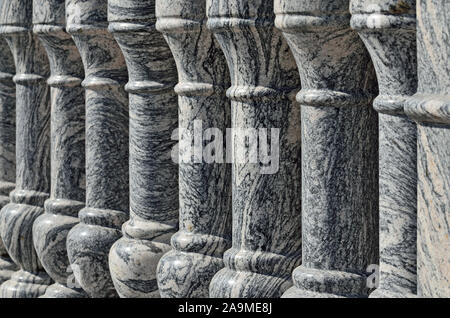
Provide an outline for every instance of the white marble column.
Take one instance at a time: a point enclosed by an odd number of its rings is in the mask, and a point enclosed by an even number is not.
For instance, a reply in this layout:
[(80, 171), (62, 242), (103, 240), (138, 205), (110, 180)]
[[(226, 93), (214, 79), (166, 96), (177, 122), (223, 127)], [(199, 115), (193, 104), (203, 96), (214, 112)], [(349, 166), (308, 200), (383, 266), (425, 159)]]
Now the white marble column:
[(416, 249), (417, 200), (416, 189), (417, 185), (416, 150), (417, 131), (416, 124), (405, 116), (404, 107), (406, 99), (416, 92), (417, 85), (415, 0), (410, 0), (399, 2), (395, 0), (351, 0), (351, 22), (352, 28), (358, 31), (372, 58), (377, 74), (380, 94), (374, 101), (374, 108), (379, 112), (379, 197), (380, 217), (379, 223), (380, 251), (379, 286), (370, 297), (413, 297), (416, 293)]
[[(275, 15), (272, 1), (226, 0), (208, 0), (207, 5), (208, 27), (215, 35), (225, 55), (230, 72), (232, 85), (226, 92), (231, 101), (231, 123), (235, 133), (232, 144), (233, 163), (232, 168), (232, 247), (223, 254), (225, 267), (213, 277), (210, 286), (210, 297), (278, 297), (292, 285), (290, 276), (293, 269), (301, 263), (301, 187), (300, 142), (300, 109), (294, 98), (300, 83), (294, 59), (281, 33), (274, 26)], [(270, 149), (270, 159), (260, 155)]]
[[(180, 230), (172, 238), (173, 250), (163, 256), (158, 265), (158, 286), (163, 297), (194, 297), (208, 297), (210, 281), (215, 273), (223, 267), (223, 254), (231, 245), (231, 165), (225, 162), (225, 153), (222, 148), (225, 144), (226, 129), (230, 127), (230, 103), (225, 94), (230, 83), (227, 65), (218, 43), (206, 26), (206, 2), (202, 0), (156, 0), (156, 10), (158, 18), (157, 29), (163, 33), (177, 63), (179, 78), (179, 84), (174, 88), (178, 95), (180, 138), (179, 146), (180, 220)], [(205, 145), (213, 141), (211, 147), (202, 149), (202, 158), (198, 161), (194, 156), (192, 137), (196, 134)], [(201, 124), (201, 129), (196, 129)]]
[[(13, 81), (13, 76), (15, 72), (14, 60), (10, 50), (4, 38), (0, 36), (0, 209), (9, 203), (9, 194), (15, 187), (15, 95), (15, 85)], [(9, 256), (0, 236), (0, 285), (11, 277), (11, 276), (18, 268)]]
[(405, 110), (408, 116), (417, 122), (418, 129), (417, 142), (418, 195), (417, 218), (417, 292), (419, 297), (450, 297), (450, 66), (449, 62), (450, 50), (450, 26), (449, 22), (450, 2), (437, 0), (417, 0), (417, 30), (418, 86), (417, 92), (407, 103)]
[(16, 74), (13, 79), (16, 84), (16, 188), (10, 195), (11, 202), (2, 209), (0, 215), (0, 233), (5, 246), (10, 256), (21, 269), (0, 287), (0, 297), (37, 297), (43, 294), (52, 281), (42, 268), (33, 245), (32, 228), (34, 220), (44, 212), (44, 201), (49, 197), (50, 181), (50, 110), (49, 88), (46, 83), (50, 73), (48, 60), (44, 49), (32, 31), (32, 0), (12, 0), (0, 2), (0, 33), (6, 38), (15, 60)]
[(296, 97), (301, 106), (302, 137), (302, 265), (293, 272), (294, 286), (285, 293), (283, 297), (366, 297), (368, 293), (365, 271), (368, 265), (378, 263), (378, 152), (377, 115), (371, 106), (377, 85), (370, 57), (357, 33), (350, 29), (349, 0), (276, 0), (275, 4), (276, 26), (281, 29), (289, 44), (297, 62), (303, 88)]
[(59, 298), (77, 298), (85, 296), (84, 292), (76, 286), (71, 277), (72, 271), (69, 265), (66, 246), (66, 240), (68, 232), (78, 222), (77, 213), (85, 206), (85, 119), (84, 90), (81, 86), (81, 82), (84, 77), (83, 67), (79, 53), (70, 35), (65, 32), (65, 0), (33, 0), (33, 15), (34, 33), (38, 35), (49, 57), (51, 75), (47, 82), (50, 87), (51, 107), (51, 183), (50, 199), (45, 202), (45, 213), (36, 219), (33, 226), (33, 242), (39, 258), (44, 268), (55, 283), (48, 288), (44, 297)]
[(171, 152), (177, 141), (171, 139), (172, 133), (178, 126), (178, 111), (177, 98), (173, 89), (177, 81), (176, 66), (170, 51), (162, 36), (155, 28), (155, 0), (108, 0), (109, 31), (113, 34), (124, 54), (128, 68), (129, 81), (125, 88), (129, 94), (130, 118), (130, 218), (122, 227), (123, 237), (115, 243), (111, 249), (109, 258), (111, 274), (117, 291), (121, 297), (159, 297), (156, 275), (157, 264), (162, 255), (170, 249), (170, 237), (176, 232), (178, 225), (178, 166), (171, 158)]
[(86, 91), (86, 206), (79, 214), (80, 223), (70, 230), (67, 239), (67, 247), (70, 264), (77, 281), (91, 297), (117, 297), (109, 271), (108, 260), (109, 251), (113, 243), (123, 235), (120, 230), (123, 223), (128, 219), (129, 201), (128, 142), (128, 97), (124, 87), (128, 79), (124, 57), (113, 37), (108, 31), (107, 12), (107, 0), (66, 0), (66, 29), (72, 36), (81, 56), (85, 72), (85, 78), (82, 83)]

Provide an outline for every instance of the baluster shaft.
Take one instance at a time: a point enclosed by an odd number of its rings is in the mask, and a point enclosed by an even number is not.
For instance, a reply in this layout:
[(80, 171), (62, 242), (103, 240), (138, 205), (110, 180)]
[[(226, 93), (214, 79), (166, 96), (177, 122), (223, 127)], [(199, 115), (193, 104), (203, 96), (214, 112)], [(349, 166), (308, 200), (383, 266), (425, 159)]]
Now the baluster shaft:
[(377, 117), (371, 106), (372, 96), (376, 89), (376, 81), (370, 58), (356, 32), (350, 29), (349, 2), (344, 0), (332, 1), (278, 0), (275, 5), (277, 16), (276, 25), (283, 31), (296, 59), (302, 83), (302, 89), (297, 96), (297, 101), (301, 104), (302, 124), (302, 258), (302, 265), (293, 272), (294, 287), (285, 292), (284, 297), (318, 297), (367, 296), (365, 271), (368, 265), (378, 263), (378, 166)]
[(81, 86), (81, 82), (84, 76), (81, 58), (70, 35), (65, 32), (65, 4), (63, 0), (33, 0), (33, 17), (34, 31), (39, 37), (49, 57), (51, 75), (47, 82), (50, 87), (51, 105), (51, 185), (50, 198), (45, 203), (45, 213), (35, 220), (33, 227), (34, 245), (42, 265), (55, 282), (47, 290), (44, 297), (59, 298), (77, 298), (84, 297), (85, 293), (73, 282), (67, 254), (66, 241), (67, 235), (71, 228), (78, 223), (77, 213), (84, 207), (85, 197), (85, 126), (84, 91)]
[(128, 79), (124, 58), (112, 35), (107, 31), (107, 0), (66, 0), (66, 14), (67, 32), (71, 34), (82, 58), (85, 72), (85, 78), (82, 84), (86, 91), (86, 207), (79, 212), (80, 223), (70, 230), (67, 239), (67, 247), (70, 264), (78, 283), (92, 297), (117, 297), (109, 270), (108, 255), (111, 247), (122, 235), (120, 229), (123, 223), (128, 219), (129, 201), (128, 144), (128, 99), (124, 87)]
[(299, 265), (301, 257), (301, 212), (300, 127), (300, 109), (293, 99), (300, 84), (293, 57), (282, 35), (274, 26), (274, 9), (271, 1), (225, 0), (209, 0), (207, 4), (208, 26), (214, 33), (225, 55), (230, 72), (232, 85), (227, 94), (231, 101), (231, 121), (233, 130), (232, 197), (233, 201), (232, 246), (224, 255), (225, 268), (216, 273), (210, 284), (210, 297), (279, 297), (292, 283), (290, 277), (293, 268)]
[[(175, 89), (179, 97), (179, 114), (180, 140), (179, 144), (180, 158), (179, 166), (180, 200), (180, 230), (172, 238), (173, 250), (163, 256), (158, 267), (158, 282), (162, 297), (208, 297), (210, 282), (214, 274), (224, 266), (222, 259), (224, 253), (231, 245), (231, 165), (225, 162), (224, 135), (230, 126), (230, 104), (225, 95), (225, 91), (230, 82), (226, 62), (218, 44), (213, 35), (206, 27), (206, 8), (204, 0), (157, 0), (157, 29), (164, 33), (165, 38), (171, 49), (178, 66), (179, 82)], [(202, 157), (199, 161), (194, 158), (193, 137), (207, 145), (201, 148)]]
[(404, 115), (404, 105), (407, 98), (415, 92), (417, 85), (416, 66), (415, 0), (402, 1), (368, 0), (352, 0), (351, 5), (352, 17), (351, 21), (353, 29), (356, 29), (371, 55), (377, 74), (380, 94), (374, 101), (374, 107), (379, 114), (379, 196), (380, 218), (379, 222), (380, 250), (379, 287), (370, 297), (414, 297), (416, 290), (416, 233), (417, 201), (416, 188), (417, 184), (416, 151), (416, 125)]
[(123, 237), (112, 246), (109, 258), (112, 276), (116, 289), (121, 297), (159, 297), (156, 275), (157, 264), (162, 255), (170, 249), (170, 238), (178, 228), (178, 167), (171, 159), (171, 153), (176, 141), (171, 139), (172, 131), (177, 128), (177, 100), (173, 88), (177, 80), (175, 63), (169, 49), (162, 36), (155, 28), (155, 1), (130, 0), (125, 2), (121, 0), (109, 0), (109, 28), (120, 46), (127, 62), (129, 79), (126, 89), (129, 93), (130, 111), (130, 218), (123, 226)]
[(409, 117), (417, 122), (417, 169), (418, 174), (417, 201), (417, 291), (419, 297), (450, 297), (450, 145), (450, 66), (449, 62), (450, 50), (450, 25), (449, 21), (450, 1), (428, 0), (417, 0), (417, 39), (418, 87), (417, 92), (407, 103), (405, 111)]
[(48, 61), (45, 51), (36, 36), (32, 31), (32, 0), (13, 0), (0, 2), (0, 32), (6, 39), (14, 57), (16, 69), (16, 74), (13, 79), (16, 84), (16, 186), (10, 195), (11, 202), (4, 207), (0, 214), (0, 234), (11, 258), (21, 269), (12, 275), (11, 279), (3, 284), (0, 289), (0, 296), (5, 297), (37, 297), (43, 294), (52, 281), (42, 268), (33, 245), (32, 228), (34, 220), (44, 212), (44, 202), (49, 197), (50, 183), (50, 108), (49, 89), (46, 83), (50, 73)]
[[(10, 202), (9, 198), (9, 194), (15, 187), (15, 96), (15, 85), (12, 79), (15, 72), (14, 61), (9, 48), (5, 40), (0, 36), (0, 209)], [(9, 279), (14, 272), (18, 269), (9, 256), (0, 236), (0, 285)]]

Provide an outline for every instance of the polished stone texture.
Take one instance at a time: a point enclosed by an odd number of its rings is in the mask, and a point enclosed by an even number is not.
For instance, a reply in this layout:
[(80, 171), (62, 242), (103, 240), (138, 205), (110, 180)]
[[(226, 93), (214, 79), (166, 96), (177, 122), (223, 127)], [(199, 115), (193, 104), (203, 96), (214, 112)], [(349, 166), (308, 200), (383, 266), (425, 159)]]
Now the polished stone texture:
[(11, 279), (3, 284), (0, 289), (0, 297), (37, 297), (43, 294), (51, 282), (50, 278), (43, 270), (33, 245), (32, 228), (34, 220), (44, 212), (44, 201), (49, 197), (50, 183), (50, 107), (49, 88), (46, 83), (50, 73), (48, 60), (44, 49), (32, 31), (32, 0), (11, 0), (0, 2), (0, 32), (6, 39), (14, 57), (16, 69), (16, 74), (13, 79), (16, 84), (16, 188), (10, 195), (11, 202), (2, 209), (0, 214), (0, 234), (9, 255), (21, 269), (12, 275)]
[(302, 265), (293, 272), (294, 286), (285, 293), (283, 297), (364, 297), (368, 294), (365, 271), (368, 265), (378, 263), (378, 129), (376, 112), (372, 109), (371, 104), (377, 85), (370, 57), (357, 33), (350, 28), (349, 2), (344, 0), (332, 1), (279, 0), (275, 2), (276, 26), (282, 30), (297, 62), (303, 89), (297, 94), (297, 101), (301, 104), (302, 144)]
[(72, 36), (82, 58), (85, 74), (82, 84), (86, 91), (86, 206), (79, 214), (80, 223), (70, 230), (67, 239), (67, 247), (69, 259), (76, 280), (91, 297), (118, 297), (109, 272), (108, 255), (111, 245), (122, 236), (120, 229), (123, 223), (128, 219), (129, 203), (128, 142), (128, 97), (124, 87), (128, 79), (125, 61), (119, 47), (108, 30), (107, 13), (107, 0), (66, 0), (66, 29)]
[(177, 98), (173, 89), (177, 81), (176, 66), (170, 51), (161, 34), (155, 28), (155, 0), (108, 0), (109, 30), (114, 36), (123, 52), (128, 67), (129, 81), (125, 88), (129, 94), (130, 118), (130, 218), (122, 227), (123, 237), (115, 243), (111, 249), (109, 259), (111, 273), (116, 290), (121, 297), (159, 297), (156, 275), (157, 264), (162, 255), (170, 249), (170, 237), (176, 232), (178, 225), (178, 166), (171, 159), (171, 151), (177, 142), (170, 137), (178, 125)]
[[(5, 40), (0, 35), (0, 209), (9, 203), (9, 194), (15, 187), (15, 95), (15, 85), (13, 81), (13, 76), (15, 72), (14, 61), (10, 50)], [(11, 259), (8, 254), (0, 237), (0, 285), (5, 281), (7, 281), (18, 268)]]
[(404, 105), (407, 98), (415, 93), (417, 87), (416, 34), (415, 0), (400, 1), (394, 0), (351, 0), (352, 29), (356, 29), (371, 55), (377, 74), (380, 94), (374, 101), (374, 108), (379, 112), (379, 193), (380, 219), (379, 223), (380, 251), (379, 287), (369, 297), (410, 297), (416, 295), (416, 253), (417, 196), (416, 191), (417, 184), (416, 151), (417, 130), (416, 124), (404, 115)]
[(419, 297), (450, 297), (450, 146), (450, 66), (449, 62), (450, 50), (450, 26), (449, 22), (450, 2), (437, 0), (417, 0), (417, 27), (418, 87), (417, 92), (408, 102), (405, 110), (408, 115), (417, 122), (418, 128), (418, 162), (417, 167), (418, 171), (417, 244), (417, 292)]
[[(194, 151), (184, 149), (184, 145), (191, 145), (190, 138), (197, 132), (194, 127), (196, 121), (201, 121), (202, 127), (201, 133), (205, 134), (208, 128), (219, 129), (223, 134), (230, 125), (230, 103), (225, 94), (226, 89), (230, 86), (230, 82), (227, 65), (222, 52), (212, 33), (206, 28), (206, 2), (202, 0), (158, 0), (156, 9), (158, 20), (156, 28), (163, 33), (177, 62), (179, 82), (175, 89), (179, 97), (179, 127), (185, 131), (179, 131), (180, 141), (179, 145), (180, 229), (172, 238), (173, 250), (163, 256), (158, 265), (158, 286), (163, 297), (208, 297), (210, 281), (216, 272), (224, 267), (223, 253), (231, 247), (231, 165), (223, 162), (223, 156), (215, 162), (206, 162), (207, 158), (203, 158), (201, 162), (195, 162)], [(202, 136), (206, 142), (222, 138), (221, 143), (225, 144), (222, 136)], [(220, 155), (222, 149), (215, 149), (215, 154)], [(188, 157), (190, 162), (184, 162)]]
[[(279, 150), (279, 169), (272, 174), (263, 174), (260, 163), (254, 163), (249, 160), (234, 160), (232, 167), (232, 247), (224, 253), (225, 268), (219, 271), (213, 278), (210, 285), (210, 297), (278, 297), (292, 285), (291, 272), (301, 262), (301, 220), (300, 109), (295, 100), (295, 94), (301, 86), (294, 59), (280, 31), (274, 27), (275, 16), (272, 1), (226, 0), (208, 0), (207, 5), (208, 27), (215, 35), (225, 55), (230, 72), (232, 85), (226, 92), (231, 101), (231, 118), (232, 128), (256, 128), (279, 129), (279, 145), (274, 141), (271, 151), (275, 153)], [(243, 158), (250, 153), (252, 146), (248, 143), (241, 143), (239, 138), (233, 138), (233, 158)], [(276, 165), (277, 157), (271, 163)], [(271, 137), (272, 131), (267, 132)]]
[(51, 185), (50, 198), (45, 203), (45, 213), (36, 219), (33, 226), (33, 242), (39, 258), (45, 270), (55, 282), (46, 291), (45, 297), (70, 298), (81, 297), (85, 295), (83, 291), (71, 285), (71, 270), (67, 254), (66, 243), (67, 234), (72, 227), (78, 223), (77, 213), (84, 207), (85, 197), (85, 127), (84, 90), (81, 86), (81, 82), (84, 76), (81, 58), (70, 35), (65, 32), (65, 0), (33, 0), (33, 15), (34, 33), (38, 35), (47, 53), (49, 59), (51, 74), (46, 83), (50, 86), (51, 106)]

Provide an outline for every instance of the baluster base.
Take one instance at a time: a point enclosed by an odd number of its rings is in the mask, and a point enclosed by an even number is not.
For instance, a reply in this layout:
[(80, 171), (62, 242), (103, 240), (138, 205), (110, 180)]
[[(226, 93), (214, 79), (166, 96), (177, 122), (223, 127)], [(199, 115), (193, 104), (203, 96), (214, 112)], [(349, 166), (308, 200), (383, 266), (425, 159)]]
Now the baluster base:
[(120, 297), (131, 298), (159, 298), (160, 296), (156, 279), (156, 269), (159, 261), (162, 255), (171, 249), (170, 244), (146, 240), (137, 240), (123, 237), (112, 246), (109, 256), (109, 262), (111, 270), (111, 275), (116, 289)]
[(282, 298), (367, 298), (368, 294), (367, 282), (367, 278), (365, 275), (335, 270), (325, 270), (309, 268), (303, 266), (299, 266), (294, 270), (293, 275), (294, 286), (288, 290), (283, 294)]
[(89, 296), (81, 289), (73, 288), (73, 289), (58, 283), (49, 286), (45, 292), (46, 293), (38, 298), (86, 298)]
[(7, 281), (0, 286), (0, 298), (36, 298), (44, 294), (46, 290), (52, 282), (51, 278), (44, 272), (32, 273), (21, 270), (14, 273), (11, 277), (11, 279)]
[(399, 291), (393, 291), (387, 287), (386, 288), (380, 287), (375, 290), (369, 295), (369, 298), (417, 298), (417, 295), (414, 294), (408, 291), (403, 292)]
[(18, 269), (16, 265), (9, 257), (5, 256), (1, 256), (0, 259), (0, 285), (6, 281), (10, 279), (14, 272), (16, 272)]
[(67, 248), (69, 260), (76, 280), (85, 291), (93, 298), (109, 298), (118, 297), (111, 278), (108, 261), (108, 254), (112, 246), (122, 235), (117, 225), (123, 223), (127, 216), (124, 212), (113, 210), (108, 210), (93, 208), (84, 208), (79, 212), (80, 223), (71, 229), (67, 237)]
[(215, 298), (279, 298), (288, 288), (292, 286), (292, 281), (290, 275), (286, 275), (285, 277), (279, 277), (244, 271), (235, 271), (228, 268), (225, 268), (216, 273), (210, 284), (210, 297)]
[(166, 298), (209, 298), (209, 286), (213, 277), (224, 265), (222, 258), (205, 255), (197, 253), (189, 253), (172, 250), (161, 258), (157, 270), (158, 284), (160, 291), (161, 297)]

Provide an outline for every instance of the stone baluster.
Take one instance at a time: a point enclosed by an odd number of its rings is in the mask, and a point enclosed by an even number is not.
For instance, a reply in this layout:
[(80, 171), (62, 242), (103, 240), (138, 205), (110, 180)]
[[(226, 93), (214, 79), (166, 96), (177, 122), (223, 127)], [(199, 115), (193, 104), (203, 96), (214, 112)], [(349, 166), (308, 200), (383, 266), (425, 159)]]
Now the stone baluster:
[(302, 136), (302, 233), (302, 265), (293, 272), (294, 286), (282, 296), (286, 297), (364, 297), (368, 294), (365, 271), (368, 265), (378, 263), (378, 156), (377, 113), (371, 108), (372, 96), (376, 91), (377, 84), (370, 58), (356, 32), (350, 29), (349, 0), (334, 1), (277, 0), (275, 6), (276, 26), (282, 30), (296, 58), (302, 83), (302, 89), (297, 96), (297, 101), (301, 104)]
[[(212, 33), (206, 27), (206, 6), (204, 0), (159, 0), (156, 9), (158, 18), (157, 29), (164, 33), (165, 38), (171, 49), (178, 66), (179, 82), (175, 89), (179, 97), (179, 114), (180, 140), (179, 148), (180, 154), (179, 171), (180, 193), (180, 231), (172, 237), (173, 250), (163, 256), (158, 266), (158, 283), (162, 297), (209, 297), (209, 283), (215, 273), (224, 267), (223, 254), (231, 245), (231, 165), (225, 162), (223, 148), (224, 142), (223, 135), (230, 126), (230, 103), (225, 94), (230, 82), (227, 65), (222, 52)], [(205, 148), (203, 152), (204, 158), (197, 162), (191, 147), (192, 137), (210, 142), (213, 137), (212, 149)], [(195, 130), (201, 125), (200, 130)]]
[(294, 59), (281, 33), (274, 26), (274, 10), (272, 1), (227, 0), (209, 0), (207, 4), (208, 28), (213, 31), (225, 55), (230, 72), (232, 85), (226, 93), (231, 100), (231, 123), (233, 131), (232, 146), (232, 248), (224, 253), (225, 267), (214, 276), (210, 285), (210, 297), (279, 297), (292, 283), (290, 276), (293, 269), (301, 263), (301, 182), (300, 147), (300, 107), (295, 101), (295, 94), (301, 86)]
[(351, 26), (356, 29), (371, 55), (377, 74), (380, 94), (374, 101), (374, 108), (379, 114), (379, 222), (380, 252), (379, 287), (370, 297), (407, 297), (416, 295), (416, 233), (417, 201), (416, 188), (417, 184), (416, 153), (416, 125), (404, 115), (404, 105), (407, 98), (415, 93), (417, 85), (416, 64), (415, 0), (398, 1), (394, 0), (351, 0)]
[(71, 276), (66, 246), (66, 240), (69, 230), (78, 223), (77, 213), (85, 206), (85, 127), (84, 90), (81, 86), (81, 82), (84, 77), (83, 67), (79, 53), (70, 35), (65, 32), (65, 0), (33, 0), (33, 15), (34, 33), (38, 35), (49, 57), (51, 75), (47, 82), (50, 87), (51, 107), (51, 183), (50, 199), (45, 202), (45, 213), (36, 219), (33, 226), (34, 245), (42, 265), (55, 283), (48, 288), (44, 296), (59, 298), (79, 298), (85, 295), (83, 291), (76, 287)]
[(417, 92), (407, 103), (405, 110), (408, 116), (416, 121), (418, 129), (417, 134), (418, 203), (417, 210), (417, 291), (419, 297), (450, 297), (450, 159), (450, 66), (449, 62), (450, 50), (450, 26), (449, 22), (450, 2), (437, 0), (417, 0), (417, 39), (418, 87)]
[(178, 109), (177, 98), (173, 89), (177, 81), (176, 66), (170, 51), (162, 36), (155, 28), (155, 0), (109, 0), (108, 18), (109, 22), (109, 30), (114, 36), (123, 52), (128, 67), (129, 81), (125, 88), (129, 92), (130, 114), (130, 218), (122, 227), (123, 237), (114, 244), (110, 252), (110, 270), (116, 290), (121, 297), (159, 297), (156, 275), (157, 264), (162, 255), (170, 249), (170, 237), (176, 232), (178, 225), (178, 168), (171, 158), (171, 152), (177, 141), (171, 140), (172, 132), (178, 127)]
[(85, 74), (82, 84), (86, 91), (86, 206), (79, 214), (80, 223), (71, 229), (67, 238), (67, 247), (70, 263), (76, 280), (91, 297), (118, 297), (109, 272), (108, 257), (109, 251), (114, 242), (121, 237), (120, 227), (128, 219), (129, 201), (128, 144), (128, 97), (124, 87), (128, 79), (125, 61), (119, 47), (108, 30), (107, 13), (107, 0), (66, 0), (66, 29), (72, 36), (82, 58)]
[[(15, 85), (13, 81), (13, 75), (15, 72), (14, 61), (9, 48), (5, 40), (0, 36), (0, 209), (9, 203), (9, 194), (15, 187), (15, 95)], [(9, 256), (0, 237), (0, 285), (5, 281), (9, 279), (14, 272), (19, 270)]]
[(46, 81), (50, 72), (48, 61), (45, 51), (36, 36), (32, 32), (32, 0), (12, 0), (8, 1), (0, 1), (0, 32), (6, 38), (15, 60), (16, 74), (13, 79), (16, 84), (16, 188), (10, 195), (10, 203), (5, 206), (0, 213), (0, 233), (9, 255), (20, 268), (11, 278), (0, 287), (0, 297), (37, 297), (43, 294), (52, 281), (42, 268), (33, 245), (32, 226), (35, 219), (44, 212), (44, 202), (49, 197), (50, 177), (50, 108), (49, 90)]

